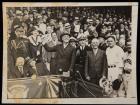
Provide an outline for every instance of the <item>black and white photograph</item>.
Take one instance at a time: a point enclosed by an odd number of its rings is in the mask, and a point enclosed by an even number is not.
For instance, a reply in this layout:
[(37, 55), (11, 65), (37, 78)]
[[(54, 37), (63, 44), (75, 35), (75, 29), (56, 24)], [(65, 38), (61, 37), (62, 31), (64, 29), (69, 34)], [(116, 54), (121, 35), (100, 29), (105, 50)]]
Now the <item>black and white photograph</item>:
[(137, 37), (138, 3), (136, 2), (110, 3), (99, 2), (94, 3), (78, 2), (74, 3), (70, 2), (59, 3), (55, 2), (54, 3), (48, 2), (3, 2), (3, 54), (3, 64), (2, 103), (38, 103), (69, 104), (73, 103), (105, 104), (137, 104), (137, 72), (136, 65)]

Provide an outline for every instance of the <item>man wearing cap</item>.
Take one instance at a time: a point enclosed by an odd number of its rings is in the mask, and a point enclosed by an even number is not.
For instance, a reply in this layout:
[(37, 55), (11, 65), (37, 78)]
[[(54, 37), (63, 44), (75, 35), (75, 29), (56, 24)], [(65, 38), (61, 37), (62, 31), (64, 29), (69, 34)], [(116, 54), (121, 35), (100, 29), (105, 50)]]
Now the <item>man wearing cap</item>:
[(30, 27), (32, 27), (34, 24), (34, 20), (32, 11), (29, 11), (29, 15), (28, 13), (29, 16), (27, 20), (24, 22), (27, 24), (28, 28), (29, 31)]
[(38, 30), (40, 30), (44, 35), (47, 29), (47, 27), (45, 23), (43, 23), (43, 19), (41, 15), (38, 15), (37, 18), (37, 22)]
[[(17, 38), (13, 40), (9, 40), (8, 45), (8, 59), (9, 65), (8, 65), (10, 72), (11, 70), (12, 76), (10, 77), (15, 78), (21, 78), (25, 77), (32, 76), (32, 75), (38, 73), (36, 72), (35, 61), (34, 63), (33, 59), (31, 59), (29, 48), (29, 41), (23, 37), (25, 34), (24, 30), (22, 26), (17, 25), (15, 26), (14, 27), (16, 37)], [(16, 66), (16, 62), (22, 61), (23, 62), (24, 59), (25, 63), (26, 64), (22, 63), (22, 64), (28, 68), (29, 74), (27, 73), (28, 74), (20, 75), (23, 74), (23, 72), (20, 74), (20, 73), (17, 74)], [(14, 67), (15, 68), (9, 68), (12, 66), (12, 62)], [(18, 59), (19, 57), (23, 59), (20, 60)]]
[(13, 22), (11, 26), (11, 37), (12, 39), (16, 38), (15, 34), (13, 33), (15, 33), (14, 30), (14, 26), (17, 25), (21, 25), (22, 23), (22, 18), (23, 14), (22, 11), (18, 10), (16, 10), (16, 17), (13, 21)]
[(86, 79), (91, 82), (95, 84), (99, 85), (99, 81), (102, 77), (107, 75), (107, 60), (106, 55), (104, 51), (99, 49), (98, 46), (99, 48), (99, 40), (97, 38), (93, 38), (91, 42), (91, 44), (92, 50), (87, 52), (87, 54), (85, 66), (86, 66), (85, 73)]
[(75, 33), (79, 33), (81, 25), (79, 21), (79, 17), (75, 17), (75, 19), (73, 23), (74, 31)]
[(116, 45), (115, 38), (112, 34), (111, 36), (108, 36), (107, 41), (109, 47), (106, 49), (107, 60), (108, 64), (108, 77), (107, 77), (109, 81), (113, 82), (114, 80), (118, 79), (119, 75), (122, 75), (123, 71), (124, 63), (123, 64), (124, 56), (124, 52), (122, 48)]
[(71, 33), (72, 29), (71, 31), (71, 25), (69, 23), (65, 23), (64, 28), (65, 26), (64, 33), (72, 34)]
[(76, 48), (77, 46), (77, 39), (73, 37), (70, 37), (70, 42), (69, 40), (70, 45)]
[(50, 52), (56, 52), (56, 58), (55, 56), (56, 60), (56, 64), (55, 68), (56, 70), (56, 74), (59, 74), (60, 70), (62, 72), (66, 72), (74, 70), (73, 69), (75, 58), (75, 48), (69, 44), (70, 36), (68, 33), (63, 33), (65, 34), (62, 34), (60, 38), (62, 42), (62, 44), (54, 46), (55, 47), (50, 47), (46, 44), (45, 43), (43, 44), (45, 49)]

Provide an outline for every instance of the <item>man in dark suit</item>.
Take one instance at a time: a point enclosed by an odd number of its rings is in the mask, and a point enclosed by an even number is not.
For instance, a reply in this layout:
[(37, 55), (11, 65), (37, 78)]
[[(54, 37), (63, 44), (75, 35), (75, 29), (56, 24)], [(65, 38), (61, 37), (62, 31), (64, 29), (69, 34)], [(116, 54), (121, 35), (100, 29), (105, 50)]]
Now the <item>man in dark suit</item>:
[(88, 80), (91, 82), (96, 84), (99, 85), (99, 82), (100, 78), (103, 78), (101, 77), (106, 76), (107, 72), (107, 61), (106, 57), (105, 52), (101, 50), (98, 48), (99, 44), (99, 40), (95, 38), (94, 38), (91, 43), (92, 51), (88, 51), (87, 54), (85, 66), (86, 66), (85, 73), (87, 81)]
[(56, 52), (55, 57), (56, 62), (55, 60), (56, 65), (55, 67), (56, 71), (56, 74), (59, 74), (60, 70), (62, 72), (66, 72), (74, 70), (73, 69), (74, 64), (75, 60), (75, 48), (69, 44), (70, 35), (67, 33), (63, 33), (65, 34), (62, 34), (60, 38), (62, 42), (63, 43), (52, 47), (50, 47), (46, 44), (44, 44), (44, 47), (47, 51), (52, 52)]
[(75, 62), (74, 71), (79, 71), (79, 72), (84, 80), (85, 80), (85, 64), (86, 60), (85, 62), (86, 59), (85, 59), (87, 55), (87, 50), (89, 50), (89, 48), (90, 47), (86, 46), (86, 38), (82, 37), (80, 37), (79, 40), (79, 45), (76, 49), (76, 58)]
[(22, 57), (18, 57), (16, 61), (15, 68), (15, 78), (22, 78), (27, 77), (31, 77), (33, 74), (32, 68), (28, 65), (25, 64), (25, 59)]

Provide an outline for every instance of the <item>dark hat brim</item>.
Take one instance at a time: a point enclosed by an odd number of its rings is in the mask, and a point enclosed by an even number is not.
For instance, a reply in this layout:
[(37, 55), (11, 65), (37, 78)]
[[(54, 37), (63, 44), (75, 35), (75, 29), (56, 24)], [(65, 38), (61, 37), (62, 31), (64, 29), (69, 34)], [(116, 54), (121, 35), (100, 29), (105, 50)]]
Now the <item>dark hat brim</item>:
[(68, 35), (70, 38), (70, 34), (66, 33), (62, 33), (64, 34), (61, 34), (60, 39), (60, 41), (62, 41), (62, 37), (66, 35)]

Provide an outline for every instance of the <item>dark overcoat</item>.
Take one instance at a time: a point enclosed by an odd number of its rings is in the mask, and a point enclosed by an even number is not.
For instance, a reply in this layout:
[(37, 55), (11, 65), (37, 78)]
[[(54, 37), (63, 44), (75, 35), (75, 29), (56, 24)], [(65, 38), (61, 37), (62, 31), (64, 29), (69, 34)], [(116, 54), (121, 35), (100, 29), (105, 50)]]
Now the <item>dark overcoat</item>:
[[(85, 70), (86, 76), (88, 76), (86, 75), (90, 76), (91, 80), (92, 80), (97, 81), (94, 83), (97, 83), (97, 85), (100, 79), (103, 75), (107, 76), (107, 70), (108, 66), (107, 65), (107, 61), (105, 52), (99, 49), (98, 50), (96, 55), (95, 56), (93, 51), (88, 51), (87, 53), (86, 62), (85, 66), (86, 64), (86, 70), (85, 68), (86, 72)], [(94, 81), (90, 81), (92, 82)]]
[(65, 72), (69, 71), (67, 70), (72, 70), (74, 65), (75, 59), (75, 48), (69, 44), (68, 45), (65, 49), (63, 46), (63, 44), (57, 45), (53, 47), (50, 47), (46, 44), (45, 43), (44, 48), (48, 51), (53, 52), (57, 52), (55, 54), (55, 58), (56, 62), (55, 60), (56, 65), (55, 68), (57, 72), (58, 75), (60, 69), (61, 69)]

